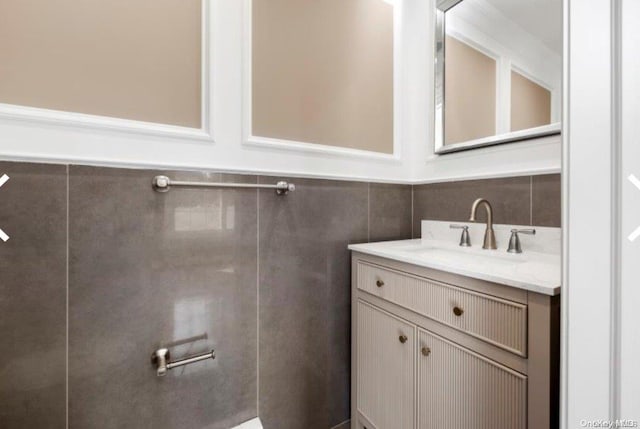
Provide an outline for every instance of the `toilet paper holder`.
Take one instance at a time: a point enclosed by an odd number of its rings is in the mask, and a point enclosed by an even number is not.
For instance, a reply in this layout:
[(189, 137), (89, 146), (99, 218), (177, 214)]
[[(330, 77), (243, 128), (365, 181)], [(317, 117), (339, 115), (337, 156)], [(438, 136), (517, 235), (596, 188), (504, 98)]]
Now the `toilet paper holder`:
[(209, 359), (215, 359), (215, 349), (202, 354), (195, 355), (174, 361), (170, 361), (170, 352), (168, 348), (160, 348), (153, 352), (151, 356), (151, 362), (156, 368), (157, 376), (161, 377), (165, 376), (170, 369), (171, 369)]

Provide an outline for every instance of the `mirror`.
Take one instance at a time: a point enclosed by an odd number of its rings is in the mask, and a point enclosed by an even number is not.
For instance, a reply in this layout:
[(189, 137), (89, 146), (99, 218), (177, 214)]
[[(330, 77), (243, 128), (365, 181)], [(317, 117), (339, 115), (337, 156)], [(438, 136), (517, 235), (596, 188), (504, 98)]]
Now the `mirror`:
[(439, 154), (540, 137), (560, 133), (562, 66), (562, 0), (438, 0), (436, 13), (435, 56), (435, 152)]

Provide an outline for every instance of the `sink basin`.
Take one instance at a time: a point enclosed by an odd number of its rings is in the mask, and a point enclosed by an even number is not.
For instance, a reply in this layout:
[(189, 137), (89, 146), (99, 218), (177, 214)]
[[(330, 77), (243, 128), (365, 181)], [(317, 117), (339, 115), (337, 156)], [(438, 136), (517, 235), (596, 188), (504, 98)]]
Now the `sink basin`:
[(450, 247), (420, 244), (421, 245), (411, 245), (404, 247), (398, 247), (397, 251), (410, 253), (417, 256), (444, 261), (454, 260), (460, 262), (471, 259), (476, 263), (480, 261), (503, 262), (510, 264), (518, 264), (527, 262), (527, 258), (522, 254), (510, 254), (503, 251), (473, 248), (457, 247)]

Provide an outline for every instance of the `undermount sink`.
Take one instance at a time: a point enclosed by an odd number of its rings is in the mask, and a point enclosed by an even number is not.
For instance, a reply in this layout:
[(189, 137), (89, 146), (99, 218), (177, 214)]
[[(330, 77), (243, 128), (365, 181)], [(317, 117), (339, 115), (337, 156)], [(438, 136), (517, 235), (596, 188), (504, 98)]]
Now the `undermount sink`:
[(467, 259), (472, 259), (476, 262), (482, 260), (496, 262), (503, 261), (510, 264), (515, 264), (527, 262), (525, 255), (519, 254), (511, 254), (496, 250), (487, 250), (475, 248), (455, 247), (450, 247), (434, 244), (421, 244), (419, 245), (411, 245), (404, 247), (398, 247), (397, 251), (411, 253), (417, 256), (422, 256), (428, 258), (442, 260), (451, 260), (452, 258), (461, 261)]

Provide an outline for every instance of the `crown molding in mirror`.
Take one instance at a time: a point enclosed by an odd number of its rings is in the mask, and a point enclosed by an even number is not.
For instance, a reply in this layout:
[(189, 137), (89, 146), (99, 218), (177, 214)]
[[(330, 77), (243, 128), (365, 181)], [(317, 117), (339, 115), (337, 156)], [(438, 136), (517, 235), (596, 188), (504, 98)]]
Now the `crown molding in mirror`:
[(368, 159), (385, 162), (399, 163), (402, 159), (401, 148), (401, 132), (403, 120), (403, 88), (406, 88), (402, 65), (403, 39), (403, 0), (399, 0), (393, 3), (394, 13), (393, 70), (394, 74), (393, 81), (393, 150), (391, 154), (315, 143), (274, 138), (254, 135), (252, 128), (253, 119), (252, 114), (252, 11), (253, 0), (243, 0), (243, 13), (242, 92), (242, 139), (243, 145), (266, 149), (321, 154), (325, 154), (336, 157)]
[(211, 106), (213, 98), (213, 92), (211, 75), (213, 70), (213, 45), (211, 26), (215, 12), (216, 0), (202, 0), (201, 75), (201, 128), (194, 128), (97, 115), (79, 113), (0, 103), (0, 121), (19, 121), (73, 128), (90, 129), (151, 136), (183, 139), (210, 144), (214, 143), (213, 130), (213, 114)]

